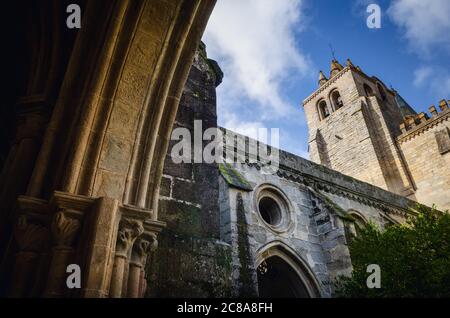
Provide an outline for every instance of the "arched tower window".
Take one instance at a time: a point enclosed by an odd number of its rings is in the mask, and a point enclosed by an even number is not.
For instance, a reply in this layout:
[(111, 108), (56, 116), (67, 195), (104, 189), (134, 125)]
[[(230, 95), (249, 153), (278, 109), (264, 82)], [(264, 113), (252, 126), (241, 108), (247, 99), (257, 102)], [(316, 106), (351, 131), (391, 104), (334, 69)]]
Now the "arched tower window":
[(377, 88), (380, 94), (382, 100), (385, 101), (387, 98), (386, 93), (384, 89), (381, 84), (377, 82)]
[(369, 85), (365, 84), (363, 85), (365, 93), (365, 94), (367, 97), (374, 96), (373, 90), (372, 89)]
[(333, 104), (335, 110), (337, 110), (344, 106), (343, 105), (343, 104), (341, 96), (338, 90), (336, 90), (331, 93), (331, 100)]
[(319, 102), (318, 106), (320, 117), (321, 121), (322, 120), (328, 117), (330, 114), (328, 107), (328, 106), (325, 100), (323, 100)]

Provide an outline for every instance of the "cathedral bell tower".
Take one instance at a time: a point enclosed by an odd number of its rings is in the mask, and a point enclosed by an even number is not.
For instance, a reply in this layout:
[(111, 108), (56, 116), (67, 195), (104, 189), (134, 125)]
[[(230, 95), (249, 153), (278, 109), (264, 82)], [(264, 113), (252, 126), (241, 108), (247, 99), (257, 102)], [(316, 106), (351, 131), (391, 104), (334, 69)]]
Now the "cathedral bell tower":
[(309, 151), (311, 160), (347, 175), (380, 187), (395, 193), (414, 199), (415, 187), (405, 164), (398, 146), (395, 140), (401, 133), (399, 126), (404, 120), (405, 116), (416, 114), (409, 105), (399, 105), (398, 100), (403, 100), (396, 91), (387, 88), (382, 81), (375, 77), (366, 75), (359, 67), (355, 67), (348, 58), (345, 68), (336, 59), (332, 59), (329, 79), (321, 70), (319, 76), (319, 86), (303, 103), (309, 129)]

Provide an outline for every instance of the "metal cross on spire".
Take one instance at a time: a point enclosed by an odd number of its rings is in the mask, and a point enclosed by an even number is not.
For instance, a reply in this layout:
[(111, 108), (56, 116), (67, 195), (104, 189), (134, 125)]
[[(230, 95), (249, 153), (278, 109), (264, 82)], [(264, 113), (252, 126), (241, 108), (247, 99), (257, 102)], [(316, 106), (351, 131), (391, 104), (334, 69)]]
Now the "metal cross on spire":
[(335, 60), (336, 60), (335, 56), (335, 52), (330, 42), (329, 45), (331, 51), (332, 59)]

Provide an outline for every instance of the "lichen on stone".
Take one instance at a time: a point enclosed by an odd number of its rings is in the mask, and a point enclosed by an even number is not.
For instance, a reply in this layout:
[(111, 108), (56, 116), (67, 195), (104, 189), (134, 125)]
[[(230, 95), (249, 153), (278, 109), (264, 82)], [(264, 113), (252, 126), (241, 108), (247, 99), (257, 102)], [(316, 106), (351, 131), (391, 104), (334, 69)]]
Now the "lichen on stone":
[(235, 169), (229, 164), (227, 163), (223, 163), (219, 164), (219, 170), (221, 174), (229, 185), (236, 188), (247, 191), (252, 191), (253, 187), (248, 180), (247, 180)]

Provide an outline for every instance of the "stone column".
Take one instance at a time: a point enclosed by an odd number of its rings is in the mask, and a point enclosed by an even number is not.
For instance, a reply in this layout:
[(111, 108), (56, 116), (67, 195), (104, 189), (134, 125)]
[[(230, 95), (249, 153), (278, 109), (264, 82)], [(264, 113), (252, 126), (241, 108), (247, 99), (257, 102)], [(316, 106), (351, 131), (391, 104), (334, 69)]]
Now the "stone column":
[(110, 297), (115, 298), (119, 298), (123, 295), (124, 284), (128, 279), (126, 268), (132, 247), (137, 237), (141, 235), (144, 231), (142, 221), (123, 219), (120, 223), (120, 227), (118, 232), (113, 270), (111, 281), (110, 293)]
[(75, 250), (73, 246), (72, 246), (80, 227), (80, 221), (72, 217), (64, 210), (57, 213), (54, 218), (51, 227), (54, 244), (52, 252), (52, 258), (49, 271), (45, 296), (48, 297), (60, 297), (64, 295), (66, 280), (66, 271), (67, 265), (69, 265)]
[(145, 272), (144, 270), (147, 258), (148, 253), (153, 251), (157, 248), (157, 244), (156, 234), (152, 233), (148, 233), (137, 239), (133, 247), (130, 263), (129, 269), (128, 286), (127, 297), (132, 298), (141, 298), (145, 290), (145, 282), (144, 284), (145, 276)]
[(35, 267), (36, 269), (39, 259), (40, 253), (48, 238), (48, 231), (44, 226), (30, 222), (27, 216), (22, 215), (18, 220), (14, 230), (14, 234), (18, 247), (18, 251), (15, 256), (15, 262), (13, 276), (10, 293), (10, 297), (24, 297), (29, 296), (29, 291), (33, 285), (34, 281)]
[[(13, 235), (15, 220), (15, 206), (18, 195), (23, 193), (26, 189), (27, 184), (32, 172), (34, 162), (38, 152), (46, 120), (46, 116), (41, 107), (25, 102), (23, 97), (16, 106), (18, 110), (16, 133), (14, 140), (11, 141), (11, 147), (6, 161), (4, 166), (0, 168), (0, 257), (4, 257), (13, 256), (14, 251), (8, 250)], [(8, 275), (5, 272), (1, 275)]]

